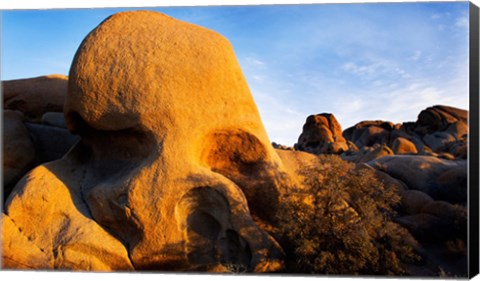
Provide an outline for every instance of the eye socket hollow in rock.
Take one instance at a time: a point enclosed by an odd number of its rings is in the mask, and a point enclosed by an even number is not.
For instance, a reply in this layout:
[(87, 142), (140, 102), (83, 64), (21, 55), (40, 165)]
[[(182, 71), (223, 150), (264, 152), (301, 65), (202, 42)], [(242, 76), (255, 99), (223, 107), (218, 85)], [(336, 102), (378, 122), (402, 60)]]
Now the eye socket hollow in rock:
[(226, 130), (213, 133), (208, 136), (204, 142), (205, 146), (202, 156), (204, 162), (214, 170), (222, 170), (237, 169), (242, 173), (255, 169), (255, 165), (263, 161), (267, 156), (267, 152), (265, 147), (256, 136), (247, 132), (240, 130)]

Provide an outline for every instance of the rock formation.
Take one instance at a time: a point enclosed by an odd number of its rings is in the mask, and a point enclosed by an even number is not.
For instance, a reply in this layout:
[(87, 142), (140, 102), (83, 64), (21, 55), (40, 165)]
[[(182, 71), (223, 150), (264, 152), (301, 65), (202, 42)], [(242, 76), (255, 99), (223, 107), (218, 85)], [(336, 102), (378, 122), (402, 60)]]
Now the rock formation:
[(414, 143), (407, 139), (402, 137), (397, 137), (392, 143), (392, 148), (395, 154), (417, 154), (418, 152)]
[(277, 242), (251, 219), (268, 221), (273, 217), (279, 194), (290, 182), (287, 170), (271, 145), (263, 127), (256, 107), (229, 42), (215, 32), (176, 20), (157, 12), (137, 11), (116, 14), (107, 19), (87, 36), (76, 53), (69, 75), (69, 89), (64, 110), (68, 129), (82, 140), (61, 159), (35, 168), (20, 181), (8, 199), (2, 221), (5, 248), (3, 255), (6, 268), (48, 268), (94, 270), (226, 270), (232, 267), (257, 272), (281, 270), (283, 263), (283, 252)]
[(342, 135), (342, 130), (340, 125), (333, 114), (321, 113), (323, 114), (311, 115), (306, 119), (306, 123), (304, 124), (302, 132), (295, 147), (296, 149), (316, 154), (339, 154), (349, 149), (346, 141)]
[(420, 112), (416, 122), (406, 122), (402, 124), (394, 124), (390, 122), (382, 121), (363, 121), (345, 130), (343, 135), (347, 141), (352, 141), (360, 150), (364, 147), (371, 147), (377, 144), (382, 145), (386, 145), (390, 148), (397, 154), (414, 154), (427, 155), (450, 159), (457, 158), (466, 159), (467, 155), (467, 148), (468, 126), (467, 120), (468, 112), (464, 110), (447, 106), (437, 105), (426, 109)]
[[(343, 131), (342, 144), (345, 140), (349, 148), (338, 153), (344, 160), (357, 163), (357, 169), (377, 169), (376, 177), (386, 184), (393, 184), (399, 192), (401, 201), (395, 221), (406, 229), (421, 243), (415, 246), (426, 261), (421, 273), (417, 273), (419, 269), (412, 269), (414, 274), (424, 274), (429, 270), (432, 275), (439, 266), (446, 270), (455, 274), (465, 274), (466, 268), (467, 217), (466, 212), (468, 188), (467, 181), (468, 111), (447, 106), (437, 105), (421, 111), (416, 121), (399, 124), (379, 120), (371, 121), (363, 121)], [(332, 130), (326, 130), (328, 122), (321, 122), (326, 118), (313, 116), (308, 117), (296, 148), (314, 154), (327, 154), (332, 152), (323, 148), (332, 141)], [(323, 114), (333, 120), (333, 114)], [(458, 262), (452, 263), (452, 255)]]
[(6, 81), (2, 81), (3, 99), (5, 109), (16, 110), (23, 112), (28, 119), (35, 120), (40, 120), (43, 114), (47, 112), (62, 112), (64, 101), (67, 91), (68, 77), (61, 75), (50, 75), (33, 78), (12, 80)]
[(400, 156), (388, 156), (377, 159), (367, 163), (397, 179), (399, 179), (406, 183), (409, 189), (423, 191), (435, 199), (447, 201), (453, 203), (466, 203), (467, 197), (467, 172), (466, 161), (463, 160), (455, 161), (446, 160), (431, 156), (423, 156), (404, 155)]
[(8, 110), (4, 110), (3, 115), (3, 185), (3, 190), (4, 196), (9, 194), (15, 184), (29, 169), (33, 168), (36, 158), (34, 145), (23, 122), (24, 117), (21, 112)]
[[(3, 203), (22, 176), (29, 170), (40, 164), (59, 159), (78, 141), (78, 136), (71, 135), (66, 128), (61, 128), (61, 122), (63, 118), (63, 113), (50, 112), (44, 113), (43, 123), (34, 123), (29, 120), (19, 111), (3, 110), (4, 123), (3, 134), (4, 145), (3, 150), (4, 159), (3, 164), (4, 177), (3, 186)], [(53, 116), (57, 120), (48, 121)], [(56, 121), (56, 125), (51, 124)], [(58, 114), (62, 115), (61, 119)]]
[(378, 121), (363, 121), (359, 123), (354, 126), (347, 129), (343, 132), (343, 136), (348, 140), (352, 142), (359, 148), (367, 146), (372, 146), (375, 144), (383, 144), (388, 143), (389, 134), (394, 128), (394, 124), (390, 122), (381, 121), (377, 120)]

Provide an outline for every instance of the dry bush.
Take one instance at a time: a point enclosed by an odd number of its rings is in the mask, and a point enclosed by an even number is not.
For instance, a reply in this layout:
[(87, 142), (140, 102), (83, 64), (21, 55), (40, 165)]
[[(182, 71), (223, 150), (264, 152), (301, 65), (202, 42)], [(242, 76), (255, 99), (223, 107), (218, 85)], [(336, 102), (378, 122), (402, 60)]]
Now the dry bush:
[(303, 169), (303, 174), (306, 188), (293, 190), (283, 198), (278, 218), (281, 226), (288, 256), (288, 271), (293, 272), (331, 274), (365, 274), (369, 275), (384, 274), (405, 274), (403, 262), (412, 261), (417, 258), (408, 242), (411, 237), (408, 231), (391, 221), (394, 211), (392, 207), (399, 203), (400, 198), (393, 186), (386, 186), (374, 177), (374, 171), (361, 170), (361, 173), (354, 171), (354, 165), (334, 155), (321, 155), (316, 163)]

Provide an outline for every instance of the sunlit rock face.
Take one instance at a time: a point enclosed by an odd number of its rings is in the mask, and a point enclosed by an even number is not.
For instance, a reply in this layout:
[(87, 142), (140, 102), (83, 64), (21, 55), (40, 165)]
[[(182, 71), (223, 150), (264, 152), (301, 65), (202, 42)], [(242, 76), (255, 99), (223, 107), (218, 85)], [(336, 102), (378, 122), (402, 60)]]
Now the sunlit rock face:
[(57, 268), (92, 270), (205, 270), (220, 271), (232, 268), (260, 272), (281, 270), (283, 253), (278, 243), (255, 223), (251, 215), (266, 221), (273, 219), (279, 195), (292, 182), (286, 168), (270, 144), (244, 77), (229, 42), (217, 33), (155, 12), (137, 11), (116, 14), (107, 19), (87, 36), (77, 51), (70, 70), (68, 90), (64, 111), (68, 129), (82, 140), (61, 160), (37, 167), (23, 178), (7, 201), (3, 221), (5, 246), (3, 255), (6, 267)]
[(415, 124), (414, 132), (421, 136), (423, 141), (433, 152), (440, 153), (447, 153), (456, 158), (467, 159), (468, 121), (468, 111), (448, 106), (437, 105), (421, 111)]
[(349, 154), (355, 154), (355, 157), (346, 157), (346, 159), (357, 162), (362, 162), (362, 155), (376, 145), (385, 145), (392, 149), (395, 155), (404, 154), (433, 156), (451, 160), (454, 159), (467, 159), (468, 120), (468, 111), (462, 109), (441, 105), (436, 105), (425, 109), (420, 112), (416, 122), (405, 122), (401, 124), (394, 124), (390, 122), (375, 120), (377, 121), (363, 121), (343, 131), (343, 136), (348, 143), (353, 142), (359, 149), (358, 153), (350, 149)]
[(20, 79), (2, 81), (3, 105), (5, 109), (21, 111), (28, 119), (35, 121), (39, 121), (44, 113), (49, 112), (62, 112), (65, 98), (67, 91), (68, 77), (63, 75), (53, 74), (52, 75), (42, 76), (34, 78)]
[(388, 144), (389, 136), (390, 132), (396, 127), (393, 123), (379, 120), (368, 120), (360, 122), (353, 126), (348, 128), (343, 131), (343, 137), (348, 140), (352, 142), (359, 148), (367, 147), (372, 146), (376, 144)]
[(340, 125), (333, 114), (323, 113), (322, 114), (312, 115), (308, 116), (305, 123), (301, 134), (295, 147), (299, 150), (309, 152), (315, 154), (339, 154), (348, 150), (347, 142), (342, 135), (342, 130)]

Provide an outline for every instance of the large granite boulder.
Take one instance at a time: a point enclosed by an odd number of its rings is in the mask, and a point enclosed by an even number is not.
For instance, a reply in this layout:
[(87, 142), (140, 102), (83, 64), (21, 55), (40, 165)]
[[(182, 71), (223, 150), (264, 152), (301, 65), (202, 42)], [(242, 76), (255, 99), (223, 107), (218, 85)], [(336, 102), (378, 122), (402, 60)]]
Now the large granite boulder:
[(402, 137), (398, 137), (393, 141), (392, 145), (392, 149), (395, 154), (417, 154), (418, 152), (416, 147), (414, 143), (408, 139)]
[(21, 112), (8, 110), (3, 110), (3, 130), (2, 134), (3, 138), (3, 192), (4, 196), (8, 195), (13, 187), (17, 182), (26, 172), (32, 168), (36, 160), (35, 148), (31, 138), (24, 124), (24, 117)]
[(376, 144), (388, 144), (390, 132), (394, 129), (395, 125), (393, 123), (379, 120), (375, 120), (373, 121), (369, 120), (360, 122), (353, 126), (346, 129), (342, 134), (344, 138), (354, 143), (358, 148), (362, 148), (366, 146), (372, 146)]
[(333, 114), (323, 113), (321, 114), (311, 115), (307, 118), (302, 131), (295, 148), (299, 150), (309, 152), (315, 154), (339, 154), (348, 150), (349, 149), (346, 141), (342, 134), (342, 130), (340, 125)]
[(453, 133), (460, 137), (468, 132), (468, 126), (464, 126), (459, 123), (463, 123), (466, 124), (468, 117), (468, 111), (448, 106), (440, 105), (435, 105), (437, 106), (430, 107), (420, 112), (416, 122), (414, 131), (421, 134), (431, 134), (435, 132), (445, 131), (449, 130), (453, 135)]
[(369, 162), (370, 165), (388, 174), (393, 177), (402, 181), (411, 189), (424, 192), (436, 200), (443, 200), (452, 203), (465, 203), (467, 199), (467, 164), (465, 160), (459, 160), (453, 161), (431, 156), (409, 155), (395, 155), (382, 157)]
[(54, 75), (43, 76), (34, 78), (21, 79), (2, 81), (3, 99), (3, 105), (5, 109), (16, 110), (23, 112), (28, 119), (38, 122), (44, 113), (49, 112), (62, 112), (65, 98), (67, 93), (68, 77), (63, 75), (54, 74)]
[(116, 14), (108, 18), (87, 36), (76, 53), (69, 75), (69, 90), (64, 109), (68, 129), (82, 139), (62, 159), (39, 166), (24, 177), (7, 200), (3, 217), (4, 266), (8, 268), (32, 268), (94, 270), (198, 270), (222, 271), (234, 268), (257, 272), (282, 270), (283, 264), (283, 251), (276, 241), (255, 222), (260, 220), (269, 221), (275, 216), (277, 201), (281, 193), (294, 179), (271, 145), (260, 119), (259, 114), (231, 46), (225, 38), (214, 32), (155, 12), (137, 11)]

